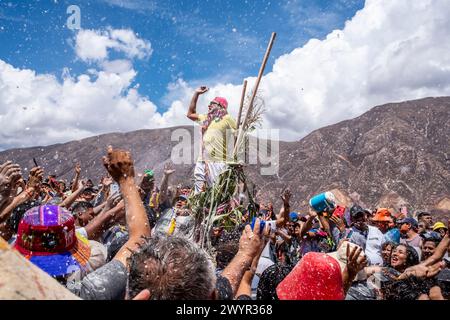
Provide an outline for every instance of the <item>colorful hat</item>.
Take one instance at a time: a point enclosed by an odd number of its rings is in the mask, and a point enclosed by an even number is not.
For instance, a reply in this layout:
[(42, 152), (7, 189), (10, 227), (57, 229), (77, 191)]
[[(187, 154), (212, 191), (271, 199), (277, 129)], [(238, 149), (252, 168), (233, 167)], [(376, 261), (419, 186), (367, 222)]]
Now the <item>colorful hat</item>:
[(228, 105), (228, 103), (226, 99), (222, 97), (215, 97), (213, 100), (213, 101), (218, 103), (223, 107), (226, 109)]
[(276, 291), (280, 300), (344, 300), (345, 296), (341, 272), (341, 268), (337, 260), (323, 253), (310, 252), (305, 255), (281, 283), (277, 287)]
[(379, 208), (376, 213), (372, 219), (372, 221), (383, 222), (388, 222), (392, 221), (391, 214), (387, 208)]
[(149, 169), (145, 169), (144, 171), (144, 175), (145, 175), (152, 178), (154, 177), (154, 173), (153, 170)]
[(88, 261), (90, 257), (90, 248), (88, 240), (82, 237), (75, 232), (74, 218), (70, 212), (61, 207), (54, 205), (43, 205), (32, 208), (25, 213), (19, 225), (17, 239), (14, 246), (20, 253), (44, 271), (53, 276), (64, 276), (80, 269), (86, 269)]
[(433, 231), (435, 231), (441, 228), (447, 229), (447, 228), (443, 222), (436, 222), (433, 226)]

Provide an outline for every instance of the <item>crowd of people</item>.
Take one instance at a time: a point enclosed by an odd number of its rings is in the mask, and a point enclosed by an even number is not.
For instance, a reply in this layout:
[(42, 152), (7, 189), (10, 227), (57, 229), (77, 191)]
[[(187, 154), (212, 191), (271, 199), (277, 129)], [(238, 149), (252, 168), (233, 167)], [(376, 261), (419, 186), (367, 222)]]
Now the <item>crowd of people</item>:
[(51, 276), (73, 293), (84, 299), (254, 299), (261, 300), (350, 299), (354, 300), (399, 299), (443, 300), (450, 297), (449, 243), (448, 224), (438, 221), (434, 222), (431, 213), (420, 212), (414, 217), (386, 208), (370, 210), (354, 205), (349, 208), (336, 207), (332, 210), (317, 212), (311, 208), (308, 212), (294, 212), (290, 206), (291, 191), (285, 190), (281, 196), (283, 204), (277, 214), (272, 205), (259, 204), (256, 218), (244, 211), (241, 223), (231, 230), (216, 224), (210, 231), (215, 254), (205, 251), (194, 237), (195, 220), (189, 209), (189, 196), (195, 191), (189, 186), (169, 186), (174, 169), (167, 165), (160, 184), (156, 185), (153, 170), (145, 170), (137, 184), (131, 153), (110, 148), (104, 160), (106, 171), (99, 184), (82, 178), (79, 164), (74, 169), (74, 179), (69, 183), (48, 175), (44, 180), (44, 171), (39, 166), (31, 169), (26, 180), (19, 166), (9, 161), (0, 166), (0, 235), (26, 258)]
[[(224, 131), (238, 126), (228, 114), (226, 99), (217, 97), (210, 104), (207, 116), (196, 114), (197, 98), (208, 89), (202, 86), (194, 93), (187, 116), (202, 125), (203, 156), (196, 165), (194, 185), (170, 186), (170, 178), (175, 170), (167, 163), (160, 184), (156, 183), (153, 171), (149, 168), (136, 176), (132, 154), (109, 146), (103, 160), (106, 171), (99, 183), (81, 176), (81, 166), (76, 164), (71, 181), (58, 180), (56, 176), (46, 175), (43, 168), (36, 166), (26, 174), (10, 160), (0, 165), (0, 236), (24, 257), (56, 280), (76, 296), (88, 300), (156, 299), (285, 300), (445, 300), (450, 298), (449, 222), (433, 221), (433, 216), (427, 212), (407, 213), (390, 208), (363, 208), (357, 204), (345, 207), (337, 202), (321, 211), (313, 206), (306, 212), (291, 209), (291, 190), (285, 189), (280, 196), (282, 204), (278, 212), (262, 198), (247, 206), (243, 203), (240, 221), (233, 227), (221, 225), (220, 219), (207, 230), (212, 247), (205, 247), (196, 234), (199, 223), (191, 208), (190, 199), (212, 186), (228, 165), (222, 146), (217, 140)], [(208, 135), (210, 124), (217, 131)], [(236, 202), (246, 202), (238, 193)], [(216, 157), (215, 161), (209, 161), (211, 155)]]

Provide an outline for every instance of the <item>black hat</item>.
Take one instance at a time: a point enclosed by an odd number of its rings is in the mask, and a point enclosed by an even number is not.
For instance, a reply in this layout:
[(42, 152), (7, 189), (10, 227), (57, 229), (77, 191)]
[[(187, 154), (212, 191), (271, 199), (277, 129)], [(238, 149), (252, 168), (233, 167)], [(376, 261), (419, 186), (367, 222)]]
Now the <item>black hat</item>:
[(355, 205), (350, 208), (350, 216), (352, 220), (359, 214), (365, 214), (365, 210), (361, 207), (357, 205)]

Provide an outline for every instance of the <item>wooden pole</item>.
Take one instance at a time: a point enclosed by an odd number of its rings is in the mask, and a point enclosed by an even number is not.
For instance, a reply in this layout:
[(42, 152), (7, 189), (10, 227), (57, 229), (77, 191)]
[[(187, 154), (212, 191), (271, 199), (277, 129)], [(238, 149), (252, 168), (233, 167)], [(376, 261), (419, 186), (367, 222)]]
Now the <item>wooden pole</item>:
[(243, 133), (243, 129), (253, 108), (253, 103), (255, 99), (260, 82), (264, 72), (265, 67), (271, 51), (276, 35), (276, 34), (277, 33), (273, 32), (270, 39), (269, 43), (264, 56), (263, 61), (259, 70), (258, 76), (254, 86), (250, 102), (243, 122), (241, 126), (239, 127), (238, 136), (234, 149), (233, 155), (236, 156), (237, 149), (242, 139)]
[(239, 111), (237, 121), (237, 125), (238, 129), (240, 127), (240, 123), (241, 119), (242, 111), (244, 103), (246, 90), (247, 84), (247, 80), (244, 80), (242, 92), (241, 98)]

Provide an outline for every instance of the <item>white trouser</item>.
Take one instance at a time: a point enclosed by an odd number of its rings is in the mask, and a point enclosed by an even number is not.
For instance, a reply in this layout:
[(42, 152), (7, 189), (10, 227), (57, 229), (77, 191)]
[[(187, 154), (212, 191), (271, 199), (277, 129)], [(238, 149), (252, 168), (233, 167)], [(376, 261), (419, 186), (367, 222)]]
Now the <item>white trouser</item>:
[(197, 161), (194, 172), (195, 185), (194, 183), (195, 194), (200, 193), (203, 189), (206, 182), (206, 187), (210, 187), (216, 180), (221, 173), (224, 172), (227, 166), (225, 162), (208, 162), (206, 163), (202, 161)]

